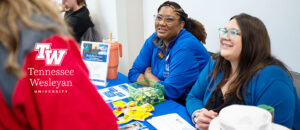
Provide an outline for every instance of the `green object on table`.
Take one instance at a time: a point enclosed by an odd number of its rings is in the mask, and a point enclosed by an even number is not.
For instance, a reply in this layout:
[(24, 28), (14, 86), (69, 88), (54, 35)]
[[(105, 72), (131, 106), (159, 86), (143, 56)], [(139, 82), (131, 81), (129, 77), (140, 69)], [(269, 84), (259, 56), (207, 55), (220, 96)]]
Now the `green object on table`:
[(160, 84), (150, 80), (146, 80), (142, 81), (129, 84), (128, 87), (129, 97), (129, 101), (137, 101), (137, 105), (142, 105), (146, 103), (149, 103), (153, 105), (157, 105), (165, 102), (164, 93), (164, 86)]
[(263, 104), (256, 106), (263, 109), (264, 109), (271, 113), (272, 117), (272, 121), (274, 121), (274, 113), (275, 109), (271, 106)]

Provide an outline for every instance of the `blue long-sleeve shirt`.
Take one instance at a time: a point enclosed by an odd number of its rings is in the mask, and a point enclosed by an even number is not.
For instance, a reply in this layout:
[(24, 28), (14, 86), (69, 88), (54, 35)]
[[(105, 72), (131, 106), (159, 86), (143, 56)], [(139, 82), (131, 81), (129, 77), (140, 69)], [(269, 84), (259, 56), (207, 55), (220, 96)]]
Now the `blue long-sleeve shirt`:
[[(159, 40), (156, 33), (155, 33), (146, 40), (137, 58), (136, 58), (132, 67), (129, 71), (128, 77), (131, 82), (136, 82), (139, 75), (144, 73), (147, 67), (151, 67), (153, 73), (160, 81), (158, 82), (164, 86), (164, 91), (166, 99), (172, 99), (176, 100), (181, 98), (185, 98), (193, 84), (196, 81), (199, 74), (203, 68), (204, 68), (210, 57), (206, 49), (198, 39), (193, 35), (185, 29), (182, 29), (175, 39), (170, 42), (166, 52), (159, 46), (164, 46), (161, 44), (157, 44)], [(159, 56), (160, 52), (163, 56)]]
[[(264, 68), (255, 75), (251, 80), (248, 85), (247, 94), (243, 94), (245, 105), (251, 105), (256, 106), (261, 104), (265, 104), (271, 106), (275, 109), (274, 116), (274, 122), (285, 126), (291, 128), (298, 130), (300, 129), (300, 102), (296, 90), (290, 77), (282, 68), (277, 65), (269, 65)], [(195, 83), (187, 97), (186, 104), (187, 109), (190, 115), (195, 111), (205, 107), (208, 100), (212, 94), (214, 89), (220, 82), (222, 78), (222, 72), (220, 72), (217, 79), (215, 83), (213, 82), (210, 84), (211, 77), (207, 77), (209, 73), (213, 70), (216, 60), (210, 60), (206, 66), (200, 74), (196, 83)]]

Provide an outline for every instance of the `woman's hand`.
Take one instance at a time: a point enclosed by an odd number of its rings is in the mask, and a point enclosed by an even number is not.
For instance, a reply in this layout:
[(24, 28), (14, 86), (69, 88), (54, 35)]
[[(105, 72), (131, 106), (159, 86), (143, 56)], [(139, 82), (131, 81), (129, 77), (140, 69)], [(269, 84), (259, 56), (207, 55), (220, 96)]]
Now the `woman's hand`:
[(144, 74), (140, 74), (137, 79), (136, 82), (139, 82), (145, 80)]
[(144, 73), (144, 76), (145, 80), (151, 80), (156, 82), (160, 81), (156, 76), (152, 74), (152, 70), (151, 67), (147, 67)]
[(211, 110), (209, 112), (207, 109), (203, 108), (198, 112), (197, 112), (195, 117), (194, 120), (196, 124), (196, 128), (198, 128), (200, 130), (208, 130), (210, 122), (211, 122), (211, 120), (218, 116), (218, 113), (215, 112)]

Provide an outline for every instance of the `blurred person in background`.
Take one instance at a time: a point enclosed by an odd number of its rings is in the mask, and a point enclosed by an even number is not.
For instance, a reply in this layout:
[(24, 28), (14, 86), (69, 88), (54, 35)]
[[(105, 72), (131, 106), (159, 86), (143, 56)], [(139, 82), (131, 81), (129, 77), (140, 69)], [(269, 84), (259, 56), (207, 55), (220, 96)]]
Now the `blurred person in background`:
[[(71, 27), (73, 35), (79, 44), (80, 44), (82, 40), (81, 39), (84, 34), (89, 28), (93, 28), (94, 27), (89, 10), (88, 11), (87, 5), (85, 0), (62, 0), (62, 8), (64, 12), (65, 10), (64, 18), (66, 23)], [(97, 35), (99, 35), (98, 32)], [(93, 39), (92, 41), (94, 41)]]

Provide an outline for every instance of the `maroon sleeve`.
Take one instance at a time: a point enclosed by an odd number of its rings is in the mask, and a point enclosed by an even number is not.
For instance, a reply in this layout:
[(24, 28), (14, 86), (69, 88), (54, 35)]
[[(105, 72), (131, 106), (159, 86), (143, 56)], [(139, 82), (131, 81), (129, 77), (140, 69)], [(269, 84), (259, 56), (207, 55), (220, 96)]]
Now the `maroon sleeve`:
[[(23, 68), (24, 74), (22, 78), (17, 83), (15, 91), (13, 95), (13, 112), (18, 122), (23, 128), (48, 130), (71, 129), (99, 129), (104, 130), (117, 129), (116, 118), (112, 112), (111, 108), (108, 106), (98, 93), (95, 86), (90, 82), (88, 70), (83, 61), (75, 41), (68, 37), (64, 37), (56, 35), (43, 41), (42, 43), (50, 44), (50, 48), (44, 51), (44, 59), (38, 59), (38, 55), (43, 53), (40, 49), (36, 49), (37, 45), (26, 57)], [(53, 59), (51, 64), (45, 64), (57, 52), (56, 57), (59, 57), (59, 50), (66, 51), (60, 63), (59, 61), (56, 65)], [(46, 59), (48, 55), (50, 58)]]

